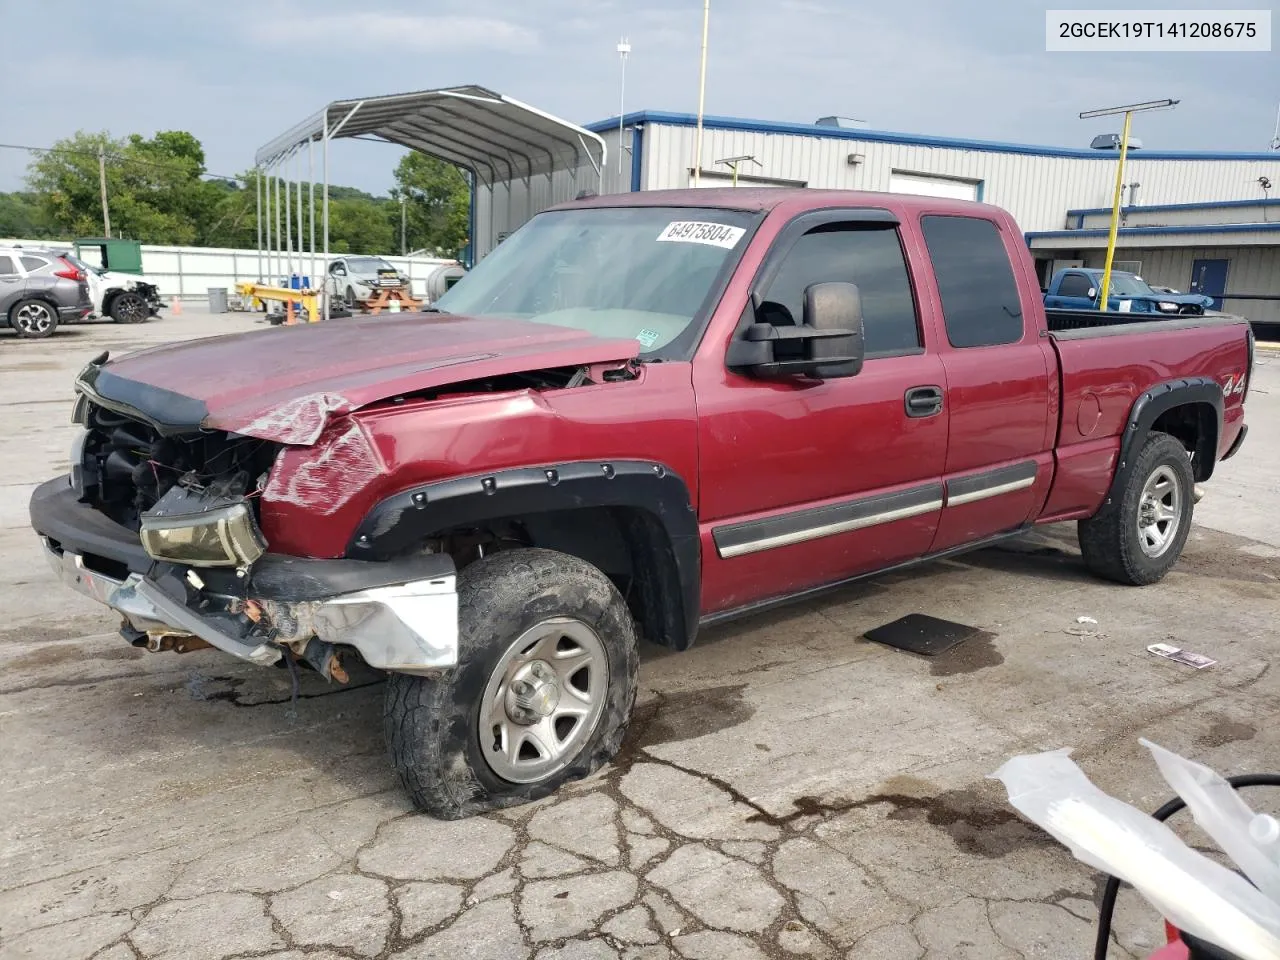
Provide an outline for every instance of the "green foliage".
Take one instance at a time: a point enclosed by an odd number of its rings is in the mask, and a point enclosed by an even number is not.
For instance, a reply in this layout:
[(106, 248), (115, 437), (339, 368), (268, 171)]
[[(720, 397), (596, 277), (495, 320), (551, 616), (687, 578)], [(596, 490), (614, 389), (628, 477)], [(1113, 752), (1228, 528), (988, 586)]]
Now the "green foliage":
[[(161, 131), (149, 139), (137, 134), (118, 139), (105, 132), (78, 132), (35, 158), (28, 167), (27, 191), (0, 195), (0, 236), (55, 240), (103, 234), (98, 156), (104, 153), (111, 234), (150, 243), (253, 248), (257, 242), (257, 173), (251, 170), (236, 181), (209, 178), (202, 143), (187, 131)], [(401, 196), (405, 196), (408, 249), (428, 248), (453, 256), (466, 242), (470, 190), (462, 173), (450, 165), (419, 154), (409, 154), (398, 164), (392, 197), (377, 197), (351, 187), (330, 186), (330, 249), (337, 253), (395, 254), (400, 250)], [(295, 208), (290, 226), (295, 249), (299, 249)], [(317, 187), (317, 220), (322, 215)], [(303, 231), (310, 238), (309, 220)], [(323, 236), (317, 223), (317, 242)]]
[(392, 191), (392, 196), (397, 202), (403, 198), (406, 204), (406, 244), (408, 250), (428, 249), (442, 256), (455, 256), (468, 241), (469, 217), (469, 187), (466, 177), (460, 169), (443, 161), (420, 153), (410, 152), (401, 159), (394, 173), (397, 185)]
[(37, 194), (29, 192), (0, 193), (0, 237), (8, 238), (55, 239), (59, 238), (59, 232), (49, 220), (41, 206), (40, 198)]

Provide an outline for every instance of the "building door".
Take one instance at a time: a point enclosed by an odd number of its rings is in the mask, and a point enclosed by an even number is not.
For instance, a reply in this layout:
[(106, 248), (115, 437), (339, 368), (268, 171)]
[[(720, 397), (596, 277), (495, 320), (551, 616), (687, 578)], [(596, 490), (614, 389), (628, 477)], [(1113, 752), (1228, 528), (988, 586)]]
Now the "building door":
[(1198, 259), (1193, 262), (1189, 292), (1210, 296), (1214, 298), (1213, 309), (1221, 311), (1223, 304), (1222, 294), (1225, 294), (1229, 264), (1229, 259)]

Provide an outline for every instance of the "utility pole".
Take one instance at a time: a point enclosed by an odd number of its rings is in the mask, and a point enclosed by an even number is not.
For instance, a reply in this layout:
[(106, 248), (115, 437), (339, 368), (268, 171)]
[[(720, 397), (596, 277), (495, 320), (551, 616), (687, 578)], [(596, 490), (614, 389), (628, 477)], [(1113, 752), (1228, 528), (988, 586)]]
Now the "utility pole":
[(628, 55), (631, 51), (631, 44), (627, 38), (623, 37), (619, 42), (616, 48), (621, 60), (621, 83), (619, 121), (618, 170), (621, 179), (624, 169), (623, 165), (625, 125), (624, 121), (625, 111), (626, 67)]
[(401, 238), (402, 256), (407, 256), (406, 229), (406, 199), (403, 192), (400, 199), (401, 213)]
[(98, 154), (99, 177), (100, 183), (100, 194), (104, 227), (104, 237), (111, 238), (111, 232), (108, 203), (106, 179), (105, 154), (104, 148), (100, 147)]
[(704, 0), (699, 86), (698, 108), (693, 178), (695, 187), (700, 186), (700, 173), (702, 160), (704, 112), (705, 104), (705, 88), (709, 23), (709, 12), (710, 0)]

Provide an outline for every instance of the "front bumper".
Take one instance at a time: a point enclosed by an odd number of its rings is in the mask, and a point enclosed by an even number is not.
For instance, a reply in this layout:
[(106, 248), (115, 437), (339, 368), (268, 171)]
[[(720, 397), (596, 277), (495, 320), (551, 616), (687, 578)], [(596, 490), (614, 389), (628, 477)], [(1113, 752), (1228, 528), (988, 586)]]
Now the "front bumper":
[(130, 627), (159, 646), (162, 638), (193, 637), (242, 659), (263, 665), (278, 662), (288, 648), (314, 664), (329, 662), (316, 651), (353, 647), (371, 667), (424, 676), (457, 665), (457, 605), (455, 567), (447, 555), (427, 555), (385, 563), (348, 560), (309, 560), (266, 554), (243, 577), (226, 570), (188, 567), (154, 561), (145, 553), (136, 535), (77, 498), (65, 476), (37, 487), (30, 502), (31, 523), (42, 539), (49, 564), (67, 586), (119, 612)]

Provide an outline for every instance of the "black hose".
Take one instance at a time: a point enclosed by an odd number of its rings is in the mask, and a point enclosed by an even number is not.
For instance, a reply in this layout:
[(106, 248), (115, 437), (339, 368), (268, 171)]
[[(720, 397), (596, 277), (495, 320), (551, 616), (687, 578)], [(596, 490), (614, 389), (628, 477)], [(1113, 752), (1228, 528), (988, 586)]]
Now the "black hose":
[[(1098, 933), (1095, 945), (1094, 960), (1107, 960), (1114, 912), (1121, 884), (1120, 879), (1109, 875), (1099, 907)], [(1234, 789), (1258, 786), (1280, 787), (1280, 774), (1263, 773), (1239, 775), (1225, 778)], [(1155, 820), (1163, 822), (1176, 813), (1185, 808), (1186, 804), (1180, 797), (1176, 797), (1165, 804), (1151, 815)]]

